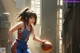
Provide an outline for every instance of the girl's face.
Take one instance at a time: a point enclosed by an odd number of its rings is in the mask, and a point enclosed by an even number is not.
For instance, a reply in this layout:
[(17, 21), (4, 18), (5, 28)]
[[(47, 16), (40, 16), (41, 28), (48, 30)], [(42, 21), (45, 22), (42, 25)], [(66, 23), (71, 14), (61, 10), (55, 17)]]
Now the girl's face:
[(29, 23), (32, 24), (34, 24), (35, 20), (34, 16), (31, 16), (29, 19)]

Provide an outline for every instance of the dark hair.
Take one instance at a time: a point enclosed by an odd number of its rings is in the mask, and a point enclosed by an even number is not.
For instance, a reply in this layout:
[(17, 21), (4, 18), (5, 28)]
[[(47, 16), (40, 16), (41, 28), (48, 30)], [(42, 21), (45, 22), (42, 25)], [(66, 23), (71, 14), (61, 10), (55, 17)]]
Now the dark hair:
[(16, 17), (21, 19), (17, 20), (20, 21), (27, 22), (28, 25), (29, 21), (29, 17), (30, 19), (32, 15), (35, 19), (34, 25), (36, 25), (37, 17), (36, 13), (31, 10), (28, 8), (24, 8), (22, 12)]

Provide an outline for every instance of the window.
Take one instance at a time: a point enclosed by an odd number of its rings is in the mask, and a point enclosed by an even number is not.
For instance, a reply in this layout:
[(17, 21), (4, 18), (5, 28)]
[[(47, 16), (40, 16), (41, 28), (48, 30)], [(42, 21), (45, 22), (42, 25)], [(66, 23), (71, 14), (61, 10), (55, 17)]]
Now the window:
[[(40, 18), (41, 20), (40, 15), (41, 17), (40, 10), (40, 0), (31, 0), (31, 9), (36, 12), (37, 16), (37, 25), (35, 26), (39, 29), (36, 31), (38, 34), (38, 35), (41, 35), (41, 27)], [(40, 33), (38, 33), (38, 32), (39, 32)]]
[(37, 17), (38, 17), (37, 22), (37, 24), (40, 24), (40, 0), (31, 0), (31, 9), (35, 11), (36, 11)]
[(57, 10), (57, 22), (58, 30), (59, 42), (59, 53), (62, 53), (62, 39), (61, 35), (62, 27), (62, 15), (63, 9), (62, 8), (63, 4), (63, 0), (57, 0), (58, 9)]

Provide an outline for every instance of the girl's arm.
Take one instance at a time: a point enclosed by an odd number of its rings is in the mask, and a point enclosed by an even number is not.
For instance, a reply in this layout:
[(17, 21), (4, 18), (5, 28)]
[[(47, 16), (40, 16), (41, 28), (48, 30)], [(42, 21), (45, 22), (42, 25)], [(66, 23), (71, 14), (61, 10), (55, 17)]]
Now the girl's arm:
[(12, 42), (12, 33), (18, 29), (22, 27), (21, 26), (22, 22), (17, 23), (16, 25), (9, 29), (8, 34), (8, 41), (9, 43)]
[(35, 37), (34, 30), (33, 28), (32, 31), (33, 40), (37, 41), (41, 43), (42, 43), (46, 41), (39, 39), (41, 38)]

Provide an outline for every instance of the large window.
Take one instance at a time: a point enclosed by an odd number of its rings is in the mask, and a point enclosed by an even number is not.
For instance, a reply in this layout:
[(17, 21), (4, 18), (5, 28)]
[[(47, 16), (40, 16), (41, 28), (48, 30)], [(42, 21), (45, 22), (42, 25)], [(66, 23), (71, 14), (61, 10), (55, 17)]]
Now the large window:
[(35, 11), (37, 15), (38, 19), (37, 20), (37, 24), (40, 24), (40, 0), (31, 0), (31, 9)]
[(59, 42), (59, 53), (62, 53), (62, 39), (61, 35), (62, 27), (62, 19), (63, 15), (62, 17), (63, 12), (62, 14), (63, 10), (62, 8), (63, 4), (63, 0), (57, 0), (58, 9), (57, 10), (57, 21), (58, 25), (56, 26), (58, 26), (58, 30)]
[(35, 26), (39, 29), (37, 31), (38, 35), (41, 35), (41, 23), (40, 22), (41, 18), (39, 17), (41, 17), (40, 10), (40, 0), (31, 0), (31, 9), (36, 12), (37, 16), (37, 25)]

